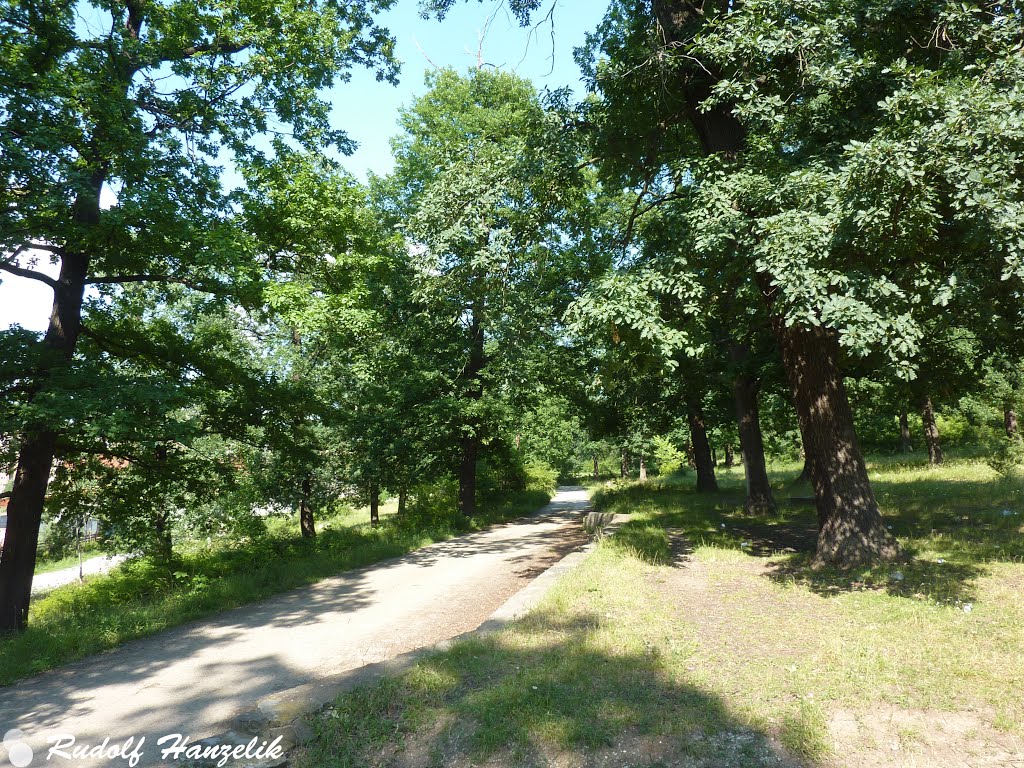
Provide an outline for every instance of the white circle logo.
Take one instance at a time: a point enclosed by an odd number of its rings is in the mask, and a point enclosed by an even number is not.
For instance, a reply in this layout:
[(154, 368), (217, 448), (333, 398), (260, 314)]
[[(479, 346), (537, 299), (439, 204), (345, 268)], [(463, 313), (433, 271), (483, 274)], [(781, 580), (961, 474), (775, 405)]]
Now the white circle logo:
[(33, 758), (33, 752), (30, 746), (22, 741), (24, 734), (20, 729), (11, 729), (4, 735), (3, 744), (7, 750), (9, 762), (16, 768), (26, 768), (31, 762)]

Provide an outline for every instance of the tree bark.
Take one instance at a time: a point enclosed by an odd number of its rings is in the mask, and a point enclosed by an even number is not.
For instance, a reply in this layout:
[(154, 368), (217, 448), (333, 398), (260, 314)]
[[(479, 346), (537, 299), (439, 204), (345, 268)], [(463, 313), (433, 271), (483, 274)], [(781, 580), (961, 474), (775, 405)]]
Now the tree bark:
[(300, 528), (302, 537), (309, 539), (315, 538), (316, 534), (314, 515), (310, 500), (311, 492), (311, 479), (308, 474), (303, 478), (302, 485), (302, 493), (300, 501)]
[(913, 448), (908, 413), (904, 408), (899, 415), (900, 441), (900, 451), (905, 454), (912, 452)]
[(599, 480), (599, 459), (597, 454), (594, 454), (593, 459), (593, 479), (595, 482)]
[(733, 389), (740, 443), (745, 457), (744, 468), (746, 487), (745, 510), (747, 514), (769, 514), (777, 511), (767, 472), (762, 431), (760, 427), (758, 398), (759, 394), (759, 384), (753, 376), (741, 369), (748, 352), (744, 345), (734, 344), (731, 350), (733, 361), (741, 366), (733, 381)]
[[(41, 423), (27, 428), (20, 438), (20, 448), (13, 488), (8, 503), (8, 525), (0, 562), (0, 634), (24, 630), (27, 625), (40, 525), (57, 442), (57, 433)], [(40, 372), (33, 386), (32, 400), (45, 390), (48, 380), (55, 369), (67, 364), (73, 357), (81, 329), (81, 308), (90, 259), (86, 248), (70, 242), (61, 252), (61, 267), (56, 283), (50, 320), (42, 343), (44, 351), (39, 364)], [(100, 217), (99, 198), (106, 172), (94, 170), (85, 188), (80, 191), (72, 207), (72, 220), (86, 236), (98, 225)]]
[(943, 463), (944, 458), (940, 443), (940, 438), (932, 403), (930, 396), (925, 395), (922, 405), (922, 421), (926, 444), (929, 457), (929, 464), (936, 465)]
[(731, 443), (725, 445), (725, 457), (724, 468), (732, 468), (735, 464), (735, 456), (733, 447)]
[(379, 523), (379, 507), (380, 499), (379, 486), (376, 484), (371, 485), (369, 494), (370, 498), (370, 516), (371, 526), (376, 527)]
[(647, 481), (647, 469), (645, 459), (642, 454), (639, 458), (639, 481), (642, 483)]
[(480, 443), (480, 427), (479, 418), (475, 412), (475, 405), (482, 397), (482, 381), (481, 376), (484, 366), (484, 335), (481, 323), (479, 306), (474, 306), (472, 314), (470, 332), (470, 353), (466, 368), (466, 377), (467, 383), (466, 398), (472, 411), (466, 422), (466, 431), (462, 437), (460, 466), (459, 471), (458, 509), (463, 515), (470, 517), (476, 514), (476, 474)]
[(406, 512), (408, 493), (407, 487), (403, 486), (399, 488), (397, 513), (400, 517)]
[(1014, 406), (1011, 404), (1006, 404), (1004, 407), (1004, 427), (1007, 437), (1012, 439), (1017, 436), (1018, 430), (1017, 418)]
[(704, 415), (700, 407), (695, 403), (688, 403), (688, 418), (693, 448), (694, 461), (697, 476), (696, 487), (697, 492), (714, 492), (719, 490), (715, 476), (710, 445), (707, 436)]
[(820, 327), (805, 328), (796, 324), (787, 327), (783, 319), (775, 316), (773, 323), (797, 412), (815, 494), (819, 532), (814, 563), (816, 567), (827, 565), (848, 568), (879, 560), (894, 560), (902, 555), (899, 545), (886, 528), (878, 509), (857, 438), (843, 379), (838, 367), (839, 348), (834, 333)]

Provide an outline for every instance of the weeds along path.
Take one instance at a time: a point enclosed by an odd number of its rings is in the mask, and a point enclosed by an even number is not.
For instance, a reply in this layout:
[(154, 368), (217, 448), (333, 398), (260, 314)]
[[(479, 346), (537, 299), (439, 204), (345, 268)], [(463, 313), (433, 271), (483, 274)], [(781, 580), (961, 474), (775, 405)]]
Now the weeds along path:
[[(98, 745), (108, 736), (111, 744), (146, 736), (146, 758), (157, 755), (156, 739), (177, 732), (196, 740), (223, 730), (227, 723), (261, 696), (381, 660), (458, 635), (478, 626), (513, 593), (586, 539), (579, 518), (590, 502), (583, 489), (562, 487), (549, 505), (527, 518), (417, 550), (405, 556), (349, 572), (259, 603), (133, 642), (111, 651), (0, 689), (0, 726), (20, 729), (37, 756), (44, 758), (54, 734), (74, 734), (79, 745)], [(75, 765), (98, 765), (104, 761), (86, 761)]]

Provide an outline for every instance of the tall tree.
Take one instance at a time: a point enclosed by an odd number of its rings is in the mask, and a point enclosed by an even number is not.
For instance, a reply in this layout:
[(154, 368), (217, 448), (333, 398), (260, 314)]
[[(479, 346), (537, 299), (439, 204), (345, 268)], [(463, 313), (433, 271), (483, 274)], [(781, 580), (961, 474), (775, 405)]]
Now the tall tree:
[(585, 209), (584, 179), (574, 141), (558, 111), (546, 110), (531, 84), (511, 74), (481, 69), (462, 76), (448, 69), (428, 76), (429, 92), (401, 114), (404, 133), (395, 140), (396, 169), (385, 183), (396, 219), (404, 228), (420, 278), (415, 290), (437, 321), (437, 333), (462, 346), (453, 372), (451, 400), (460, 445), (458, 506), (465, 515), (476, 512), (476, 470), (484, 442), (492, 436), (498, 395), (530, 384), (517, 381), (517, 365), (543, 337), (552, 335), (558, 318), (581, 274), (572, 244), (577, 239), (579, 212)]
[[(152, 4), (130, 1), (124, 3), (8, 3), (0, 20), (0, 105), (6, 121), (0, 136), (0, 167), (3, 175), (0, 271), (43, 282), (54, 291), (51, 320), (32, 360), (23, 398), (34, 403), (69, 404), (71, 396), (62, 373), (74, 364), (90, 311), (118, 298), (120, 286), (142, 282), (217, 292), (230, 291), (255, 299), (263, 269), (227, 222), (230, 201), (217, 179), (225, 158), (243, 170), (262, 159), (252, 140), (273, 122), (289, 126), (292, 141), (311, 147), (348, 143), (328, 125), (329, 104), (316, 95), (353, 64), (367, 64), (390, 77), (390, 38), (372, 23), (371, 12), (389, 2), (281, 4), (270, 2), (227, 2), (207, 7), (185, 2)], [(39, 525), (59, 435), (59, 421), (36, 412), (18, 427), (18, 466), (9, 506), (9, 528), (0, 567), (0, 632), (24, 628), (27, 620)], [(60, 264), (56, 280), (32, 266), (40, 257)], [(117, 200), (105, 207), (110, 192)]]

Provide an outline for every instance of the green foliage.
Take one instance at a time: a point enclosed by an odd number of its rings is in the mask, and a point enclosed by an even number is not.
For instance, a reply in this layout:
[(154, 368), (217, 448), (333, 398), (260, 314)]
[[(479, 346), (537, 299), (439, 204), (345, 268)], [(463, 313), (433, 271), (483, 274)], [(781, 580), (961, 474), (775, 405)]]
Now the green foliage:
[(656, 436), (653, 441), (653, 456), (659, 473), (668, 475), (685, 471), (688, 461), (685, 452), (679, 449), (671, 439), (665, 436)]
[(987, 459), (988, 465), (1002, 477), (1011, 480), (1019, 477), (1024, 471), (1024, 442), (1019, 438), (1014, 439), (1005, 439), (1000, 441), (993, 452)]

